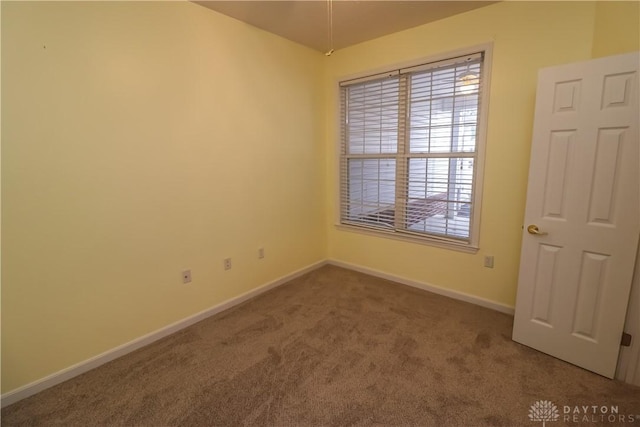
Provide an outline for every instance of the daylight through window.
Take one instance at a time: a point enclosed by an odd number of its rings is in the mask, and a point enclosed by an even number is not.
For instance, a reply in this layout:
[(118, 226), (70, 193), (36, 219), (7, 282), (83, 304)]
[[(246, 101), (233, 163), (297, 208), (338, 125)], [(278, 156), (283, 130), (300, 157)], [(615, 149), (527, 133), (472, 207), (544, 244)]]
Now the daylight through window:
[(466, 244), (471, 243), (473, 232), (473, 218), (478, 198), (476, 188), (479, 145), (479, 122), (483, 79), (483, 53), (478, 53), (341, 83), (341, 223), (358, 227), (364, 227), (399, 233), (405, 233)]

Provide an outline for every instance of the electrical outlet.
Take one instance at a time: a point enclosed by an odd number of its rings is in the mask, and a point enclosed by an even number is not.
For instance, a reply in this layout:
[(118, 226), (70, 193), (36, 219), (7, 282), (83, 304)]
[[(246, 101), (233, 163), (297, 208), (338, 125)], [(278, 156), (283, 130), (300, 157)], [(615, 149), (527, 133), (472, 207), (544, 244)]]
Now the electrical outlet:
[(184, 284), (190, 283), (192, 280), (191, 274), (191, 270), (186, 270), (182, 272), (182, 280)]
[(494, 256), (485, 256), (484, 259), (484, 267), (491, 268), (495, 267), (494, 266)]
[(265, 257), (265, 253), (264, 248), (259, 248), (258, 251), (258, 258), (261, 259)]
[(224, 268), (225, 270), (229, 270), (233, 267), (232, 266), (231, 258), (228, 258), (224, 259)]

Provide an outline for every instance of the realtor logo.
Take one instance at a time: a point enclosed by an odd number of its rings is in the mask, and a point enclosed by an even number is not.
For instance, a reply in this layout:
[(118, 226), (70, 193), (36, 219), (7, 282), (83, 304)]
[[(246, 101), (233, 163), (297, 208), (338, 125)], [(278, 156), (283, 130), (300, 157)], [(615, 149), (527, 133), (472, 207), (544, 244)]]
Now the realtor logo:
[(557, 421), (560, 416), (557, 406), (550, 401), (544, 400), (537, 401), (529, 408), (529, 417), (531, 421), (542, 422), (543, 427), (545, 427), (547, 421)]

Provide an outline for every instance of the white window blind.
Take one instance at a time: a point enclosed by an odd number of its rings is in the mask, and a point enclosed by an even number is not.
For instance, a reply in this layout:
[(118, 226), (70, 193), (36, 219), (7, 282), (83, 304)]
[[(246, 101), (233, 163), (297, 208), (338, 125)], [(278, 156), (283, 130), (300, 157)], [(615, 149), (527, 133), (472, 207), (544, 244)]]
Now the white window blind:
[(475, 188), (479, 140), (479, 114), (483, 81), (483, 53), (478, 53), (341, 83), (341, 176), (341, 223), (349, 225), (467, 243), (471, 242), (473, 223), (472, 219), (476, 200)]

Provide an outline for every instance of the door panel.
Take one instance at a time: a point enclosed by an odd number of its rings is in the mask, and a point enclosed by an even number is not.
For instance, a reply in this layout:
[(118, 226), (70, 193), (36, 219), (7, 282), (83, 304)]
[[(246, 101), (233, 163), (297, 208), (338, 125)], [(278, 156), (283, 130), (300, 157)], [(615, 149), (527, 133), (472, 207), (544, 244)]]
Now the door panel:
[[(640, 157), (638, 135), (638, 54), (634, 53), (541, 70), (539, 77), (526, 209), (513, 337), (517, 341), (610, 378), (614, 376), (640, 230)], [(538, 235), (527, 231), (528, 225), (538, 225)]]

